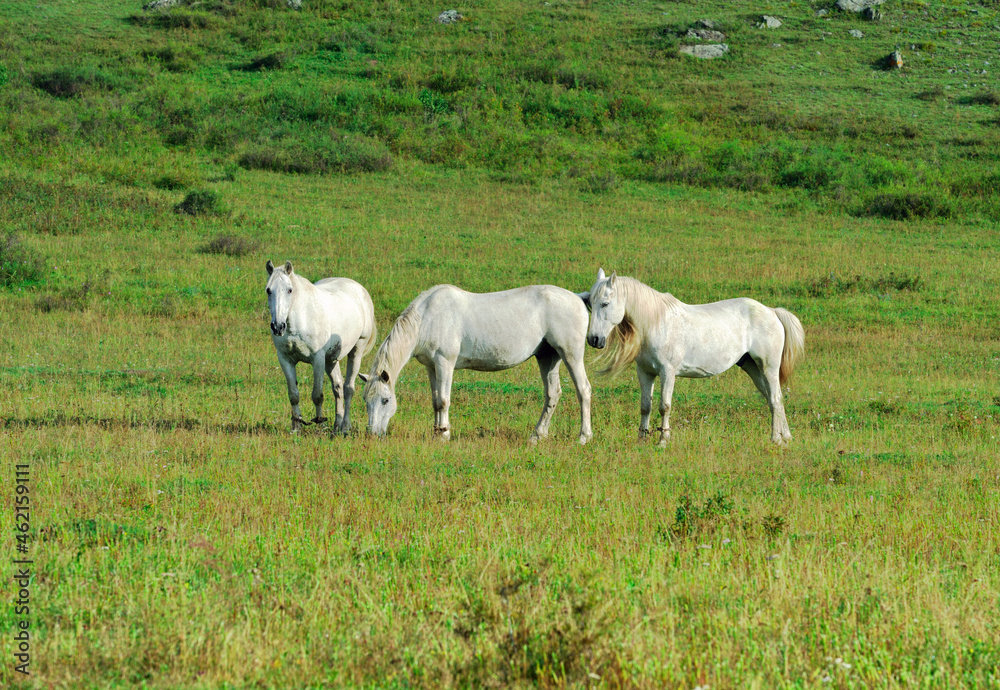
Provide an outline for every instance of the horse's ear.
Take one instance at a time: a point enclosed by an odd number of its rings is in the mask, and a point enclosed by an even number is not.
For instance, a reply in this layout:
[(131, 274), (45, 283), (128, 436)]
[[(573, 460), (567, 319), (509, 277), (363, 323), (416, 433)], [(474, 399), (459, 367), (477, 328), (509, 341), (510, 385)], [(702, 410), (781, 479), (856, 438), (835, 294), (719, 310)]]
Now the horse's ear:
[(590, 292), (577, 293), (577, 296), (581, 298), (588, 310), (591, 310)]
[(293, 267), (291, 261), (289, 260), (285, 263), (284, 269), (287, 275), (292, 275), (293, 271)]
[(369, 380), (369, 376), (365, 374), (359, 374), (359, 377), (363, 383), (367, 384)]
[(608, 280), (608, 286), (609, 288), (613, 288), (615, 284), (615, 282), (617, 278), (617, 274), (614, 270), (613, 272)]
[(274, 270), (274, 266), (270, 259), (268, 260), (266, 264), (266, 270), (269, 276), (272, 274)]
[(603, 268), (599, 268), (597, 278), (597, 280), (601, 280), (605, 279), (606, 275), (604, 270)]
[(390, 377), (387, 371), (383, 370), (379, 375), (380, 380), (385, 383), (388, 384), (390, 381)]

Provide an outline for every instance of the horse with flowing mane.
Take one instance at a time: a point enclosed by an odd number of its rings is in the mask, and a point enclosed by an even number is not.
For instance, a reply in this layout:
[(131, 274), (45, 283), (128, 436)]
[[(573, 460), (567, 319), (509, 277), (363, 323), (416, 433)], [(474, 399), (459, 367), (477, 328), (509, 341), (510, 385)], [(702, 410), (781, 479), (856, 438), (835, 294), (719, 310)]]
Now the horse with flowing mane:
[(536, 440), (547, 435), (552, 415), (561, 393), (559, 365), (564, 360), (575, 386), (581, 409), (580, 443), (584, 445), (592, 436), (590, 417), (591, 388), (584, 365), (587, 310), (575, 293), (550, 285), (539, 285), (486, 294), (470, 293), (451, 285), (438, 285), (421, 293), (401, 314), (377, 352), (363, 391), (372, 432), (382, 436), (397, 408), (395, 387), (400, 371), (409, 359), (416, 358), (428, 371), (435, 414), (434, 432), (447, 441), (451, 431), (448, 414), (454, 369), (498, 371), (513, 367), (534, 356), (537, 360), (544, 387), (544, 408), (531, 439)]
[[(372, 300), (364, 287), (351, 279), (331, 277), (312, 283), (295, 272), (290, 261), (277, 270), (270, 260), (265, 266), (269, 276), (266, 288), (271, 319), (270, 328), (279, 363), (286, 379), (291, 410), (293, 431), (298, 431), (302, 425), (327, 421), (322, 415), (324, 379), (324, 371), (332, 383), (336, 411), (334, 433), (347, 433), (350, 429), (350, 407), (362, 358), (374, 345), (377, 333)], [(311, 423), (301, 418), (295, 365), (300, 362), (310, 363), (313, 368), (312, 400), (317, 414)], [(346, 381), (340, 370), (340, 361), (347, 356)]]
[(789, 378), (796, 363), (804, 353), (804, 332), (800, 321), (786, 309), (769, 307), (749, 298), (737, 298), (701, 305), (686, 305), (669, 293), (661, 293), (635, 279), (612, 274), (608, 278), (601, 268), (591, 291), (579, 295), (591, 310), (587, 342), (599, 350), (609, 344), (607, 373), (614, 375), (635, 362), (641, 391), (640, 439), (649, 434), (653, 382), (658, 375), (661, 382), (660, 412), (662, 416), (659, 445), (664, 448), (670, 435), (669, 418), (675, 377), (700, 378), (715, 376), (737, 364), (748, 374), (769, 405), (772, 413), (772, 441), (781, 445), (792, 439), (783, 405), (781, 387)]

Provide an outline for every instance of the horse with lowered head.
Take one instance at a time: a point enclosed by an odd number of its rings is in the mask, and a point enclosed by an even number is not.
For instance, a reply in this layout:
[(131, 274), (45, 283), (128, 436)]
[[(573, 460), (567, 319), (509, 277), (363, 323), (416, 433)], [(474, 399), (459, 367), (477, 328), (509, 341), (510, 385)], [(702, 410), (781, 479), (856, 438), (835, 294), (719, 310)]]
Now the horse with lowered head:
[(791, 438), (783, 405), (781, 386), (788, 380), (796, 363), (804, 353), (804, 331), (799, 320), (786, 309), (769, 307), (749, 298), (738, 298), (700, 305), (686, 305), (669, 293), (661, 293), (633, 278), (619, 277), (614, 272), (608, 278), (601, 268), (590, 291), (579, 295), (591, 309), (588, 343), (599, 350), (610, 344), (608, 374), (616, 374), (632, 363), (636, 363), (641, 395), (640, 439), (648, 435), (654, 381), (658, 375), (661, 383), (660, 411), (662, 418), (659, 445), (664, 448), (670, 435), (669, 418), (675, 377), (702, 378), (715, 376), (737, 364), (748, 374), (769, 405), (772, 413), (772, 442), (786, 444)]
[[(269, 276), (266, 288), (270, 313), (270, 328), (279, 363), (286, 379), (291, 407), (292, 431), (298, 431), (302, 425), (327, 421), (322, 412), (324, 397), (324, 373), (329, 377), (333, 390), (336, 414), (333, 429), (335, 433), (347, 433), (350, 429), (350, 407), (362, 358), (375, 344), (376, 328), (373, 303), (365, 288), (353, 280), (337, 277), (325, 278), (314, 283), (294, 272), (290, 260), (281, 268), (276, 269), (270, 260), (265, 266)], [(301, 418), (296, 372), (296, 365), (301, 362), (310, 363), (313, 368), (312, 399), (317, 415), (310, 423)], [(347, 358), (346, 378), (340, 372), (340, 359)]]
[(420, 294), (401, 314), (377, 352), (363, 391), (371, 432), (382, 436), (397, 408), (395, 386), (401, 370), (408, 360), (415, 357), (428, 371), (435, 414), (434, 432), (446, 440), (450, 438), (449, 407), (454, 369), (498, 371), (513, 367), (534, 356), (537, 361), (544, 387), (544, 407), (531, 440), (547, 436), (551, 418), (561, 393), (559, 365), (564, 360), (575, 386), (581, 409), (580, 443), (584, 445), (592, 436), (590, 417), (591, 388), (584, 365), (587, 310), (575, 293), (550, 285), (539, 285), (486, 294), (470, 293), (451, 285), (437, 285)]

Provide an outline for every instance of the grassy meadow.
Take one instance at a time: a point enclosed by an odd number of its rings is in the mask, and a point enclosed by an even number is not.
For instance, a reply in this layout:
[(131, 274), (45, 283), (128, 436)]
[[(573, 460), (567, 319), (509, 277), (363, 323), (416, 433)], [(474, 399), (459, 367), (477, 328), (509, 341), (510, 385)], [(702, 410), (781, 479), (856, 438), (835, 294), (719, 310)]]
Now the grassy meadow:
[[(0, 4), (0, 349), (1, 554), (9, 565), (16, 554), (14, 465), (31, 466), (31, 676), (15, 672), (16, 591), (8, 564), (0, 588), (0, 685), (30, 688), (322, 687), (985, 688), (1000, 684), (1000, 195), (996, 170), (999, 130), (994, 3), (887, 1), (879, 23), (845, 16), (819, 2), (478, 2), (453, 26), (433, 21), (446, 6), (422, 2), (305, 0), (299, 12), (276, 0), (208, 0), (150, 14), (137, 1)], [(455, 372), (449, 444), (434, 440), (426, 373), (410, 362), (398, 383), (399, 408), (386, 439), (368, 437), (360, 399), (347, 439), (314, 426), (292, 436), (287, 397), (267, 326), (264, 262), (291, 260), (306, 277), (349, 276), (367, 286), (382, 336), (417, 292), (442, 281), (480, 292), (545, 282), (585, 291), (600, 267), (634, 276), (691, 304), (744, 295), (793, 311), (806, 327), (807, 353), (786, 394), (791, 446), (772, 447), (768, 408), (742, 371), (676, 385), (668, 449), (637, 439), (639, 396), (634, 375), (600, 378), (591, 352), (594, 440), (578, 447), (578, 406), (566, 373), (550, 440), (528, 445), (543, 399), (534, 363), (501, 373)], [(704, 17), (715, 21), (732, 49), (719, 60), (702, 62), (676, 55), (685, 30)], [(905, 69), (884, 71), (878, 62), (899, 45)], [(759, 30), (757, 12), (780, 16), (783, 28)]]

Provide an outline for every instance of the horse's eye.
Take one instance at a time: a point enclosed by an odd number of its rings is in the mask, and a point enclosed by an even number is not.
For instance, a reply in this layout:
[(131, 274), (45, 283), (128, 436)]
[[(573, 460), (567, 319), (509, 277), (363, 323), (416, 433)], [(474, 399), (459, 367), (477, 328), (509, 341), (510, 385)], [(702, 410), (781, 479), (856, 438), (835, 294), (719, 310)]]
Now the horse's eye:
[(606, 308), (610, 306), (610, 302), (605, 302), (600, 305), (602, 308)]
[(292, 289), (290, 289), (292, 288), (288, 289), (288, 293), (290, 294), (292, 293)]
[(383, 398), (382, 401), (383, 405), (388, 405), (389, 403), (389, 398)]

